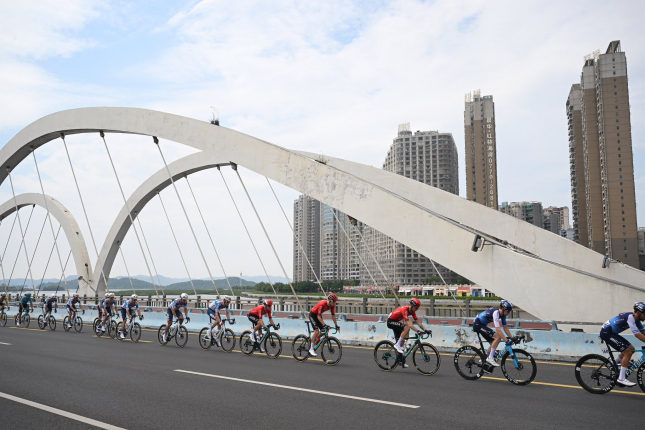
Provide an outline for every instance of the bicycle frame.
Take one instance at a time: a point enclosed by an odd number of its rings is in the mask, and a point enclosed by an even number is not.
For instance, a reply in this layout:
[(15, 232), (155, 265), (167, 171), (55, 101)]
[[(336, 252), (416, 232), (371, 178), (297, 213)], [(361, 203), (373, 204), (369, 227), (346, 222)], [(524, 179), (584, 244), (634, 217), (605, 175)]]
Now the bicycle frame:
[[(509, 338), (514, 340), (514, 344), (512, 345), (505, 345), (504, 349), (497, 349), (493, 358), (496, 363), (506, 352), (508, 352), (513, 361), (516, 368), (519, 368), (520, 364), (515, 353), (514, 353), (513, 349), (513, 345), (517, 344), (523, 342), (526, 336), (516, 336)], [(481, 335), (478, 331), (477, 334), (478, 339), (475, 343), (482, 346), (482, 350), (485, 356), (486, 351), (483, 347), (483, 343), (482, 340)], [(490, 345), (492, 346), (492, 342), (486, 341)], [(484, 370), (489, 371), (488, 368)], [(492, 369), (489, 370), (492, 371)]]
[[(338, 333), (340, 330), (338, 327), (334, 327), (334, 332), (330, 333), (329, 334), (329, 330), (321, 330), (320, 333), (317, 344), (315, 345), (314, 346), (314, 351), (317, 351), (324, 342), (329, 336), (330, 334), (334, 335)], [(311, 322), (307, 320), (305, 321), (307, 328), (308, 333), (307, 335), (309, 339), (309, 340), (311, 344), (311, 336), (312, 328), (310, 327), (311, 323)]]
[(419, 333), (415, 333), (415, 337), (414, 338), (410, 338), (410, 337), (404, 339), (404, 341), (410, 340), (414, 341), (412, 345), (406, 350), (405, 354), (398, 353), (396, 354), (402, 356), (402, 361), (406, 361), (405, 360), (414, 349), (414, 347), (422, 343), (421, 342), (421, 341), (426, 339), (432, 335), (425, 333), (419, 335)]
[[(263, 335), (260, 340), (256, 340), (256, 342), (258, 345), (262, 345), (266, 338), (270, 333), (270, 330), (273, 326), (269, 324), (265, 326), (266, 330), (265, 330)], [(279, 324), (274, 328), (277, 330), (278, 330), (280, 326)]]
[[(627, 378), (630, 374), (636, 370), (639, 366), (645, 362), (645, 346), (642, 346), (641, 350), (637, 349), (634, 350), (632, 356), (632, 360), (630, 360), (630, 364), (627, 369), (625, 377)], [(602, 352), (607, 354), (610, 356), (612, 365), (616, 368), (616, 373), (618, 370), (613, 352), (619, 352), (616, 350), (612, 350), (610, 346), (604, 341), (603, 342), (606, 347)], [(634, 354), (638, 353), (642, 354), (639, 360), (634, 360)]]

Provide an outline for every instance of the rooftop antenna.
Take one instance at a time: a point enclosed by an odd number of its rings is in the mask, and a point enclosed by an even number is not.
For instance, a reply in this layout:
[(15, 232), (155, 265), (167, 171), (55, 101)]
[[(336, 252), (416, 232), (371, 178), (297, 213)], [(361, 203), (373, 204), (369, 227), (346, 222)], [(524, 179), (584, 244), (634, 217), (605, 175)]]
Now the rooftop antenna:
[(219, 116), (219, 112), (216, 107), (211, 106), (212, 112), (212, 118), (210, 122), (211, 124), (219, 126), (220, 125)]

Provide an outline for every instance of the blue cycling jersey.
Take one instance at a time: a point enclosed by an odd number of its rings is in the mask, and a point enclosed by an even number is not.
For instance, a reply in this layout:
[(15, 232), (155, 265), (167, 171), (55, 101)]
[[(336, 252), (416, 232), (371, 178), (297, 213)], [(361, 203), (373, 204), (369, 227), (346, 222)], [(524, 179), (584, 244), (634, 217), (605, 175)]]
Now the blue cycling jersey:
[(100, 308), (104, 308), (105, 306), (106, 298), (102, 298), (99, 300), (98, 307)]
[(30, 297), (23, 296), (21, 299), (21, 304), (24, 306), (28, 305), (28, 304), (33, 302), (32, 298)]
[(630, 328), (633, 334), (645, 331), (645, 329), (640, 321), (636, 321), (632, 312), (625, 312), (627, 313), (622, 313), (604, 323), (602, 327), (604, 329), (610, 328), (614, 334), (619, 334), (624, 331)]
[(173, 309), (178, 310), (182, 307), (187, 309), (187, 302), (185, 303), (181, 303), (181, 299), (177, 298), (179, 299), (175, 299), (170, 305), (168, 309), (169, 310)]
[(73, 307), (74, 307), (76, 303), (80, 303), (80, 298), (76, 298), (72, 297), (74, 298), (69, 299), (67, 303), (68, 306)]
[(500, 321), (503, 326), (506, 326), (506, 317), (500, 315), (498, 308), (490, 308), (480, 313), (476, 318), (476, 320), (479, 320), (481, 324), (487, 325), (492, 322), (494, 322), (496, 327), (500, 327)]
[(47, 297), (45, 301), (45, 305), (48, 305), (54, 303), (52, 302), (57, 302), (57, 298), (54, 298), (50, 296), (51, 297)]
[(128, 310), (133, 309), (139, 309), (139, 305), (138, 302), (133, 301), (135, 300), (129, 299), (131, 300), (127, 300), (122, 306), (122, 309)]
[(214, 300), (209, 306), (209, 308), (216, 312), (217, 312), (221, 310), (228, 310), (228, 305), (225, 305), (224, 300)]

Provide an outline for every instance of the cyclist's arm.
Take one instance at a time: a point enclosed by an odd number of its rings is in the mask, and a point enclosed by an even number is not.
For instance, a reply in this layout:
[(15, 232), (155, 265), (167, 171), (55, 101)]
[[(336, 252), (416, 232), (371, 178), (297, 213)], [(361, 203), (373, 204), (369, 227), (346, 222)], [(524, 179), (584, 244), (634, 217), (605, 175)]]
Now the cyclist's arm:
[(421, 329), (421, 331), (426, 331), (426, 330), (422, 322), (420, 322), (422, 321), (418, 319), (414, 321)]
[(338, 327), (337, 318), (335, 314), (332, 314), (332, 319), (334, 323), (334, 326), (337, 327)]
[(272, 318), (273, 317), (269, 317), (269, 321), (270, 325), (276, 326), (275, 325), (275, 324)]
[(640, 341), (645, 343), (645, 333), (643, 332), (639, 332), (634, 334), (636, 338), (640, 340)]
[(412, 320), (413, 316), (409, 316), (407, 320), (406, 318), (406, 323), (409, 328), (413, 331), (418, 332), (418, 330), (414, 325), (415, 320)]
[(325, 326), (324, 319), (323, 321), (322, 314), (317, 314), (317, 317), (320, 322), (323, 326)]
[(503, 325), (503, 328), (506, 335), (506, 339), (504, 340), (508, 341), (508, 339), (512, 338), (512, 332), (511, 334), (510, 330), (507, 325)]
[(230, 323), (231, 318), (230, 317), (230, 313), (227, 307), (226, 314), (227, 319)]

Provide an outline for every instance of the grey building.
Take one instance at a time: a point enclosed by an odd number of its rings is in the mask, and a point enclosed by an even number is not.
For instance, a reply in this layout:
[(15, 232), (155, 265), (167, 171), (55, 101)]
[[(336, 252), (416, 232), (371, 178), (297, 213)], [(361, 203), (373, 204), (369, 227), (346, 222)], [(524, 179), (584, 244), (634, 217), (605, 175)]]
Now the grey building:
[[(543, 211), (541, 202), (504, 202), (499, 206), (498, 210), (514, 217), (544, 229), (544, 222)], [(559, 232), (555, 233), (559, 235)]]
[[(294, 201), (294, 228), (293, 251), (293, 274), (294, 282), (307, 281), (315, 281), (316, 277), (312, 271), (312, 267), (316, 274), (320, 275), (320, 209), (321, 205), (319, 201), (304, 195), (302, 195)], [(307, 262), (303, 250), (311, 265)]]
[(360, 259), (355, 250), (361, 251), (361, 231), (364, 225), (358, 221), (356, 226), (352, 225), (347, 215), (325, 204), (320, 203), (320, 276), (322, 280), (359, 280), (361, 275)]
[(557, 234), (564, 230), (566, 234), (566, 231), (570, 228), (569, 221), (569, 208), (565, 206), (566, 207), (556, 207), (552, 206), (547, 208), (543, 209), (543, 228)]
[[(401, 124), (398, 130), (398, 134), (391, 145), (382, 168), (406, 177), (457, 195), (459, 194), (458, 166), (457, 150), (452, 134), (435, 131), (419, 131), (412, 133), (409, 124)], [(376, 257), (381, 268), (392, 285), (426, 284), (429, 278), (440, 275), (450, 284), (456, 282), (457, 274), (437, 264), (437, 273), (429, 259), (419, 253), (366, 225), (363, 229), (364, 242), (360, 252), (368, 270), (361, 271), (361, 285), (373, 285), (370, 274), (374, 277), (379, 287), (387, 285), (374, 260)], [(373, 259), (370, 252), (374, 255)]]

